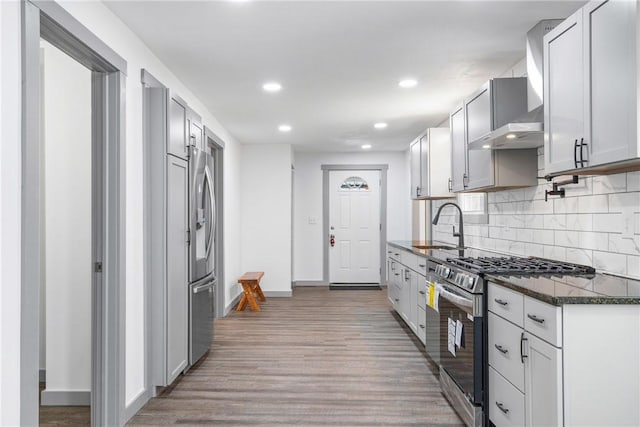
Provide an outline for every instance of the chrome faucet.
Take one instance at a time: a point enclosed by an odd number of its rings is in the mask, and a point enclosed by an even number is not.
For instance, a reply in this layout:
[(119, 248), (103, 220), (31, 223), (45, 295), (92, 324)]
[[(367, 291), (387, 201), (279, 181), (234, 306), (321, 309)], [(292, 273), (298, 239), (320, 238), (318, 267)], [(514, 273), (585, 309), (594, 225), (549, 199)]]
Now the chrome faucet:
[(432, 222), (433, 225), (437, 225), (439, 218), (441, 212), (443, 208), (449, 205), (453, 206), (457, 208), (459, 212), (459, 230), (457, 233), (455, 230), (455, 224), (453, 227), (453, 236), (459, 238), (458, 244), (458, 248), (460, 249), (464, 248), (464, 239), (463, 218), (463, 214), (461, 209), (459, 205), (455, 203), (451, 202), (447, 202), (441, 205), (436, 214)]

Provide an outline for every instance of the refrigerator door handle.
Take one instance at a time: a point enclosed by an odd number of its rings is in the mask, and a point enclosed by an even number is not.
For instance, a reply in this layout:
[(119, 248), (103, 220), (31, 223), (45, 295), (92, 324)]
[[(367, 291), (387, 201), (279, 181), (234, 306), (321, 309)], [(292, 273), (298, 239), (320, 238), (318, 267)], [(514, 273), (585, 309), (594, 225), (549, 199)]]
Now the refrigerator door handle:
[(213, 237), (215, 232), (217, 217), (215, 210), (216, 205), (215, 204), (213, 184), (210, 173), (208, 167), (205, 167), (205, 176), (208, 182), (209, 195), (210, 207), (211, 213), (210, 214), (211, 222), (208, 239), (206, 253), (206, 258), (209, 258), (213, 241)]
[(208, 283), (198, 286), (194, 287), (193, 290), (193, 294), (197, 294), (201, 292), (206, 291), (213, 288), (213, 282), (208, 282)]

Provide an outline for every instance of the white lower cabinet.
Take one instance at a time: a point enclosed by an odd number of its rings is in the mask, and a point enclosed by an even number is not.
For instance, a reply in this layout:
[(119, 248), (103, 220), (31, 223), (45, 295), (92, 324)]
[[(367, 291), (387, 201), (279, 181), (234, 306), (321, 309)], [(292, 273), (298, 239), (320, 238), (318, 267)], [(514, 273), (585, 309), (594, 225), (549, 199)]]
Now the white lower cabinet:
[[(562, 349), (552, 344), (561, 344), (562, 311), (560, 307), (553, 306), (525, 296), (523, 303), (515, 304), (523, 299), (510, 296), (512, 292), (490, 282), (488, 289), (489, 301), (495, 299), (499, 301), (497, 305), (489, 305), (488, 321), (489, 395), (489, 418), (497, 426), (556, 426), (563, 425), (562, 378)], [(508, 316), (508, 320), (493, 312), (492, 308), (501, 314)], [(516, 306), (516, 310), (504, 311), (510, 305)], [(544, 337), (554, 343), (547, 342), (539, 337)]]
[(524, 384), (525, 380), (525, 367), (522, 362), (521, 351), (521, 347), (523, 330), (519, 327), (500, 317), (493, 313), (489, 312), (488, 317), (489, 338), (488, 349), (489, 364), (510, 382), (521, 391), (525, 390)]
[(394, 309), (402, 318), (424, 345), (426, 341), (426, 316), (425, 312), (426, 306), (426, 277), (421, 273), (426, 271), (426, 263), (425, 258), (408, 251), (394, 247), (388, 246), (387, 254), (388, 288), (388, 299)]
[(527, 332), (524, 336), (525, 341), (524, 345), (525, 349), (524, 367), (525, 377), (525, 409), (527, 426), (558, 426), (563, 425), (562, 400), (562, 350), (542, 340)]
[(416, 333), (418, 337), (423, 344), (426, 344), (426, 315), (425, 308), (418, 306), (417, 309), (417, 328)]
[(491, 392), (488, 411), (490, 419), (496, 427), (509, 426), (525, 426), (525, 399), (524, 394), (508, 381), (494, 369), (490, 366), (489, 371), (489, 388)]

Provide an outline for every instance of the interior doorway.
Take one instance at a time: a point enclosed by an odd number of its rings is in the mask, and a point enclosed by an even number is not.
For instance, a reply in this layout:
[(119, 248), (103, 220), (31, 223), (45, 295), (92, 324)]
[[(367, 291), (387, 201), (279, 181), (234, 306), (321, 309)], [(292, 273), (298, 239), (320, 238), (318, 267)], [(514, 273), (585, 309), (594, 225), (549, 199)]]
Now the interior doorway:
[(386, 243), (387, 165), (322, 165), (323, 175), (323, 229), (325, 233), (324, 242), (323, 281), (330, 284), (367, 285), (380, 286), (386, 274), (386, 266), (383, 262)]
[(91, 334), (92, 230), (91, 121), (91, 71), (87, 68), (48, 42), (41, 40), (41, 211), (41, 238), (40, 377), (40, 423), (51, 424), (68, 420), (83, 424), (90, 424), (91, 382)]
[[(126, 62), (55, 2), (31, 0), (22, 2), (22, 71), (23, 75), (22, 98), (22, 194), (21, 313), (20, 418), (22, 426), (39, 424), (40, 366), (40, 311), (43, 253), (48, 254), (42, 224), (43, 212), (47, 205), (43, 180), (49, 178), (42, 166), (49, 166), (40, 136), (43, 132), (41, 117), (44, 95), (41, 84), (41, 38), (86, 68), (90, 81), (90, 137), (83, 136), (86, 173), (90, 176), (83, 190), (89, 216), (83, 229), (79, 224), (70, 224), (67, 229), (57, 230), (57, 224), (45, 225), (44, 230), (60, 232), (62, 238), (73, 239), (76, 225), (90, 252), (77, 259), (79, 270), (88, 269), (80, 281), (85, 285), (82, 291), (89, 300), (84, 315), (90, 317), (82, 335), (89, 336), (89, 360), (82, 361), (90, 366), (89, 392), (78, 385), (80, 393), (50, 394), (53, 403), (62, 396), (68, 403), (85, 403), (89, 400), (91, 407), (91, 424), (96, 426), (124, 424), (124, 343), (125, 327), (124, 308), (125, 236), (124, 232), (125, 214), (124, 170), (125, 160), (124, 103)], [(80, 168), (75, 159), (61, 180), (83, 179), (73, 174)], [(71, 310), (80, 311), (80, 301), (76, 307), (72, 296), (65, 300)], [(63, 212), (60, 217), (68, 220), (67, 216)], [(70, 369), (80, 369), (79, 363)]]

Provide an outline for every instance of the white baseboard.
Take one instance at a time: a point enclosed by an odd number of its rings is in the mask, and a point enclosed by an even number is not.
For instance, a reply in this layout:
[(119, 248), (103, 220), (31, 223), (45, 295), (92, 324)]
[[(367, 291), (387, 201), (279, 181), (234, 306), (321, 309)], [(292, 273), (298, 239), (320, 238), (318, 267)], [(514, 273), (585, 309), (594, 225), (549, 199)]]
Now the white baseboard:
[(267, 297), (290, 297), (292, 296), (292, 292), (291, 290), (285, 291), (264, 291), (263, 289), (263, 294)]
[(125, 425), (147, 402), (151, 399), (151, 393), (147, 390), (142, 390), (134, 400), (125, 408), (124, 413), (124, 421)]
[(234, 297), (228, 305), (226, 305), (223, 318), (224, 317), (226, 317), (237, 304), (241, 298), (242, 292), (239, 293), (239, 294)]
[(91, 402), (91, 392), (88, 390), (50, 390), (44, 389), (41, 394), (41, 406), (90, 406)]
[(318, 280), (314, 281), (294, 281), (293, 284), (294, 287), (302, 287), (321, 286), (326, 286), (330, 285), (325, 281), (321, 280)]

